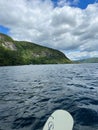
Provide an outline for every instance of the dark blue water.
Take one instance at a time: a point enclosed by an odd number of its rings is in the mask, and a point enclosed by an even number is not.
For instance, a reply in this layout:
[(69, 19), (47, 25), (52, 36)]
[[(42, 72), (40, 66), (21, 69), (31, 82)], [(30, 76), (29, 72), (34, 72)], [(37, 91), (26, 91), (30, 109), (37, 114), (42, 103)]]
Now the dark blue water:
[(74, 128), (73, 130), (98, 130), (98, 64), (68, 64), (66, 65), (34, 65), (24, 66), (4, 67), (0, 67), (0, 130), (42, 130), (44, 124), (47, 119), (51, 113), (58, 109), (63, 109), (69, 111), (72, 115), (75, 121)]

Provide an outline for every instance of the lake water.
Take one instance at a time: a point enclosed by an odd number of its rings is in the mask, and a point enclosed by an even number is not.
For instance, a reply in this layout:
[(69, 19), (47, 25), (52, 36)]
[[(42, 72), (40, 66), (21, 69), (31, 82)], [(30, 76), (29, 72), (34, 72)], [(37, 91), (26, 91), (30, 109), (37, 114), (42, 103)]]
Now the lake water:
[(95, 64), (77, 64), (55, 65), (36, 65), (22, 66), (4, 67), (0, 67), (0, 130), (42, 130), (44, 124), (51, 113), (58, 109), (63, 109), (69, 111), (72, 115), (75, 121), (74, 128), (73, 130), (98, 130), (98, 65), (97, 63)]

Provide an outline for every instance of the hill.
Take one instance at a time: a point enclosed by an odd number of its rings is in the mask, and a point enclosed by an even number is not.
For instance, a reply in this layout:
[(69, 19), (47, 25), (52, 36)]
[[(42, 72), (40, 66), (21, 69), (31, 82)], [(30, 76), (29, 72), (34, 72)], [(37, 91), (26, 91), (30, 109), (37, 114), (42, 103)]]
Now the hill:
[(98, 58), (94, 57), (93, 58), (89, 58), (76, 61), (74, 62), (83, 63), (98, 63)]
[(0, 33), (0, 66), (13, 65), (19, 65), (36, 64), (57, 64), (62, 63), (60, 64), (65, 63), (71, 63), (71, 60), (70, 60), (61, 52), (57, 50), (50, 48), (38, 45), (34, 43), (23, 41), (16, 41), (14, 40), (10, 37), (4, 34)]

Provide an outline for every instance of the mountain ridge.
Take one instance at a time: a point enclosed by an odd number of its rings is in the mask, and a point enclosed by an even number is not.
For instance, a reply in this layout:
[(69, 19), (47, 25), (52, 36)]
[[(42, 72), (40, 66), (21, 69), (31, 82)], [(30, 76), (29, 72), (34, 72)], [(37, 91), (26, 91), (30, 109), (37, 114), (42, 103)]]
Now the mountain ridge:
[(79, 60), (73, 62), (80, 63), (98, 63), (98, 57), (93, 57), (91, 58), (90, 58)]
[(58, 50), (50, 48), (36, 44), (31, 42), (23, 41), (16, 41), (14, 40), (9, 36), (5, 34), (0, 33), (0, 66), (9, 65), (19, 65), (36, 64), (56, 64), (71, 63), (72, 61), (68, 58), (66, 57), (64, 53), (63, 53)]

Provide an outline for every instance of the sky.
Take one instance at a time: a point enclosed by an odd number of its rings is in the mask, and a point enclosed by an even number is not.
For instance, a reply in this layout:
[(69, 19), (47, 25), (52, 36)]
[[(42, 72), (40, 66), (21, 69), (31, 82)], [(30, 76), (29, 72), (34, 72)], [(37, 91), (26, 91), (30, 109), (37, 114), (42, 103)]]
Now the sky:
[(0, 32), (11, 36), (13, 39), (18, 40), (24, 41), (24, 40), (28, 41), (52, 48), (57, 49), (63, 52), (66, 56), (72, 60), (84, 59), (85, 58), (98, 57), (98, 0), (11, 0), (0, 0)]

